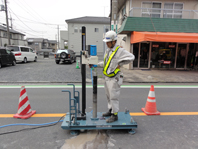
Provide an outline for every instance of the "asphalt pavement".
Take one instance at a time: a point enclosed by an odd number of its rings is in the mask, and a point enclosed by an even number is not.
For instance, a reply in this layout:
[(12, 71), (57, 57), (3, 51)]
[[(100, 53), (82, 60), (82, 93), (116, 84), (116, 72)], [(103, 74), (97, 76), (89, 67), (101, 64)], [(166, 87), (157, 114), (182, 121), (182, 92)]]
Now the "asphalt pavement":
[[(0, 69), (0, 83), (81, 83), (81, 69), (76, 69), (76, 63), (70, 64), (68, 63), (64, 64), (62, 63), (57, 65), (52, 55), (50, 58), (44, 58), (40, 55), (37, 62), (19, 63), (15, 66), (5, 66)], [(186, 70), (176, 69), (178, 70), (172, 69), (138, 69), (128, 70), (122, 67), (121, 70), (124, 74), (124, 83), (198, 83), (198, 70)], [(104, 77), (102, 72), (102, 68), (97, 68), (98, 80), (99, 85), (104, 83)], [(91, 84), (91, 72), (89, 67), (87, 65), (86, 70), (86, 81)]]
[[(90, 149), (95, 148), (124, 149), (139, 148), (137, 149), (154, 148), (176, 148), (180, 149), (191, 148), (193, 149), (198, 147), (197, 140), (197, 134), (198, 130), (197, 126), (197, 93), (198, 71), (194, 70), (172, 70), (140, 69), (128, 70), (122, 67), (121, 70), (124, 74), (124, 83), (121, 94), (122, 98), (120, 101), (120, 111), (124, 111), (126, 106), (133, 115), (134, 120), (138, 123), (137, 133), (133, 136), (122, 130), (90, 131), (82, 132), (79, 136), (73, 137), (67, 130), (63, 130), (60, 123), (54, 126), (8, 134), (0, 135), (0, 148), (5, 149), (10, 148), (14, 149), (29, 148), (49, 148), (64, 149), (75, 148), (75, 145), (82, 146), (77, 148), (83, 148)], [(66, 83), (73, 83), (80, 86), (81, 82), (81, 69), (76, 69), (76, 63), (70, 64), (56, 64), (52, 55), (48, 60), (39, 55), (38, 62), (19, 63), (15, 66), (5, 66), (0, 69), (0, 92), (1, 96), (0, 121), (0, 126), (9, 124), (22, 123), (38, 124), (56, 121), (64, 114), (69, 111), (68, 100), (68, 94), (60, 92), (61, 90), (67, 88)], [(32, 110), (36, 110), (37, 114), (27, 120), (15, 119), (11, 117), (17, 112), (17, 108), (19, 103), (19, 94), (21, 85), (25, 85), (26, 87)], [(145, 105), (151, 83), (155, 85), (155, 90), (158, 110), (161, 112), (162, 116), (145, 116), (141, 110)], [(98, 111), (106, 111), (107, 109), (105, 92), (102, 86), (104, 79), (102, 72), (102, 68), (97, 68), (98, 80)], [(86, 111), (89, 112), (92, 110), (92, 98), (91, 71), (87, 66), (86, 76), (87, 84), (87, 104)], [(13, 126), (0, 129), (0, 134), (12, 131), (17, 131), (26, 128), (33, 128), (29, 126)], [(60, 116), (53, 117), (53, 113)], [(81, 86), (76, 89), (81, 91)]]
[[(161, 115), (155, 116), (146, 116), (140, 109), (145, 106), (150, 86), (140, 86), (128, 85), (124, 88), (122, 88), (120, 103), (120, 111), (124, 111), (126, 106), (132, 115), (133, 119), (137, 122), (138, 126), (134, 135), (128, 134), (127, 130), (114, 130), (96, 131), (92, 130), (82, 132), (77, 136), (70, 135), (70, 131), (61, 129), (61, 122), (51, 127), (44, 127), (37, 129), (31, 129), (36, 126), (11, 126), (0, 128), (0, 149), (71, 149), (75, 148), (80, 149), (159, 149), (197, 149), (198, 147), (197, 139), (198, 135), (198, 123), (197, 118), (198, 114), (197, 109), (197, 85), (183, 85), (183, 87), (166, 84), (162, 87), (161, 84), (155, 86), (155, 92), (156, 96), (157, 108)], [(32, 110), (36, 110), (36, 114), (27, 120), (11, 118), (17, 111), (20, 87), (21, 86), (10, 85), (9, 87), (0, 89), (1, 98), (0, 99), (0, 126), (4, 125), (21, 123), (36, 124), (48, 123), (58, 121), (65, 113), (69, 111), (69, 106), (68, 93), (62, 93), (61, 89), (67, 89), (72, 91), (72, 87), (52, 86), (49, 88), (45, 88), (39, 85), (27, 87), (27, 92), (31, 107)], [(105, 112), (107, 109), (106, 95), (103, 87), (98, 87), (98, 112)], [(86, 111), (90, 113), (93, 109), (92, 101), (93, 102), (92, 96), (93, 90), (90, 85), (87, 89), (87, 102)], [(23, 129), (30, 129), (25, 131), (15, 132)], [(77, 87), (77, 91), (81, 91), (81, 87)], [(53, 116), (54, 114), (60, 116)]]

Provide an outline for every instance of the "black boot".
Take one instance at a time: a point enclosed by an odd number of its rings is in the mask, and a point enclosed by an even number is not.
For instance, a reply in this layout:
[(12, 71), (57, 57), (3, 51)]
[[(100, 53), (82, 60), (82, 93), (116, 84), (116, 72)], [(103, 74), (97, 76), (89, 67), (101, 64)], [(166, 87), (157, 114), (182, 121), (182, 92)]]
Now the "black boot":
[(102, 114), (103, 117), (107, 117), (112, 115), (111, 111), (113, 110), (111, 109), (109, 109), (109, 111), (105, 113)]
[(110, 118), (106, 120), (107, 123), (111, 123), (117, 121), (118, 119), (117, 113), (116, 115), (114, 114), (112, 114)]

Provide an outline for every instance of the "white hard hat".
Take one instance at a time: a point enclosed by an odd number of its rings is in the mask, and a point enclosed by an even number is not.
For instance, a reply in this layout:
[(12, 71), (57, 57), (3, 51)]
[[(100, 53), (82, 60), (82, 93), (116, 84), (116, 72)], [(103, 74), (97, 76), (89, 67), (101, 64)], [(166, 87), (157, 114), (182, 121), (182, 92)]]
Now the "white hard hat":
[(116, 32), (115, 32), (111, 30), (112, 31), (108, 31), (105, 35), (105, 39), (103, 39), (104, 42), (108, 42), (117, 40), (117, 36)]

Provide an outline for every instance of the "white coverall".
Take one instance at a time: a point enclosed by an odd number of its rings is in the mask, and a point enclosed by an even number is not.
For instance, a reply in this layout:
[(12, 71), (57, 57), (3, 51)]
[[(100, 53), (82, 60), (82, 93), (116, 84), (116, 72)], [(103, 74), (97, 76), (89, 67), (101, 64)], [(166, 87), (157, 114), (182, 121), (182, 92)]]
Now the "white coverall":
[[(118, 72), (116, 76), (112, 77), (112, 78), (105, 76), (105, 85), (104, 83), (108, 104), (108, 109), (112, 109), (111, 113), (117, 113), (119, 110), (119, 102), (120, 90), (120, 86), (121, 86), (123, 82), (123, 78), (120, 78), (121, 74), (122, 76), (124, 75), (120, 72)], [(107, 74), (114, 71), (117, 67), (119, 65), (120, 67), (131, 62), (135, 59), (135, 56), (131, 53), (120, 47), (115, 55), (112, 59), (111, 64), (110, 62), (109, 67), (107, 71)], [(106, 54), (107, 52), (106, 62), (108, 61), (110, 54), (111, 56), (112, 51), (114, 51), (118, 45), (116, 45), (111, 49), (108, 48), (105, 52), (104, 58)], [(103, 67), (104, 63), (104, 61), (98, 63), (98, 67)]]

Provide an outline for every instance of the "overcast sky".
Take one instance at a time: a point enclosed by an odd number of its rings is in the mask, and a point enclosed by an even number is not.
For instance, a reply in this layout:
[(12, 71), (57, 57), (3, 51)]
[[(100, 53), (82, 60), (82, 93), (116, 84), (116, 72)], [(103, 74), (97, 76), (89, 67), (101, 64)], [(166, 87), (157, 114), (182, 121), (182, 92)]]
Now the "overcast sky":
[[(8, 4), (8, 8), (9, 18), (12, 17), (12, 25), (14, 29), (23, 33), (26, 35), (26, 38), (46, 38), (50, 40), (57, 40), (57, 36), (58, 32), (57, 26), (59, 25), (60, 30), (67, 30), (67, 26), (65, 20), (70, 19), (87, 16), (91, 16), (108, 17), (110, 10), (110, 0), (7, 0)], [(6, 24), (6, 19), (4, 11), (0, 11), (0, 25)], [(1, 0), (0, 3), (4, 5), (4, 0)], [(9, 26), (11, 26), (11, 21), (9, 21)]]

